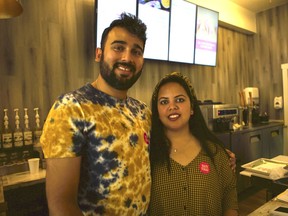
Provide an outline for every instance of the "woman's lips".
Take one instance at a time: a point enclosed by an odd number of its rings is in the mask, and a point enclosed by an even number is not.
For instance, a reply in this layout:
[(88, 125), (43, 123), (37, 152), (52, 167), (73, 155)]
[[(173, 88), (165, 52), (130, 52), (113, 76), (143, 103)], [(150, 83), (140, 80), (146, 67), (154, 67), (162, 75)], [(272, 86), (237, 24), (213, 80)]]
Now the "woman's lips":
[(173, 120), (173, 121), (178, 119), (181, 115), (177, 113), (172, 113), (174, 114), (170, 114), (168, 117), (169, 120)]

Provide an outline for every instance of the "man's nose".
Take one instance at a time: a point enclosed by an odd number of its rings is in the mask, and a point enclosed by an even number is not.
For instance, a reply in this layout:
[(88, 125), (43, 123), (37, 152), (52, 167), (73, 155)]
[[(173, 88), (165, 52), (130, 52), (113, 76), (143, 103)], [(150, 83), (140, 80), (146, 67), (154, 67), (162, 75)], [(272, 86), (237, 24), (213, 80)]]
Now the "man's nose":
[(133, 56), (130, 50), (125, 50), (122, 54), (122, 59), (121, 57), (122, 61), (128, 62), (132, 62), (133, 60)]

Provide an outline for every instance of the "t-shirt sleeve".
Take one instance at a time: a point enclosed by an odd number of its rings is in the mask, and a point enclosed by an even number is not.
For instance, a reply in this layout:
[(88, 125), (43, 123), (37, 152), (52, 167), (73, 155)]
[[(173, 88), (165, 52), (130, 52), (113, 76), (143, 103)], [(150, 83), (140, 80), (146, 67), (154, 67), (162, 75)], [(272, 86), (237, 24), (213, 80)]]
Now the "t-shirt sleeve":
[(81, 155), (81, 150), (85, 142), (85, 137), (83, 133), (85, 125), (83, 118), (83, 113), (79, 104), (72, 96), (68, 96), (60, 98), (56, 101), (50, 110), (43, 127), (43, 132), (40, 140), (42, 148), (45, 158), (57, 158), (76, 157)]

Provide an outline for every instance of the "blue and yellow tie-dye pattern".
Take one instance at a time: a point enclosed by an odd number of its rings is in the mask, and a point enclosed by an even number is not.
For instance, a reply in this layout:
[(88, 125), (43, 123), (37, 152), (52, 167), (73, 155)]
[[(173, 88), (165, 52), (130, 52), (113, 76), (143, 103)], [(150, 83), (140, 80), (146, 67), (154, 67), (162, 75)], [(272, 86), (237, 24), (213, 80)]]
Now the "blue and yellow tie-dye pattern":
[(93, 88), (90, 83), (73, 92), (59, 97), (48, 114), (41, 139), (42, 148), (46, 158), (62, 158), (82, 156), (81, 173), (78, 199), (80, 207), (85, 215), (144, 215), (147, 209), (150, 198), (150, 190), (151, 182), (148, 149), (150, 130), (150, 123), (151, 114), (149, 109), (144, 103), (129, 97), (124, 100), (119, 100)]

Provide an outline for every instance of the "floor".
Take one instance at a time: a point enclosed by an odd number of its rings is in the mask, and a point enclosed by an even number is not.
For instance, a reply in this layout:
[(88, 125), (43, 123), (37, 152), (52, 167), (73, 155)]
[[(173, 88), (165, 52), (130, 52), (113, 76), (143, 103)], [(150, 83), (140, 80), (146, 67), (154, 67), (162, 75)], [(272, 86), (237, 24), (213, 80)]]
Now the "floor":
[(265, 189), (253, 188), (252, 187), (248, 189), (240, 194), (238, 198), (239, 204), (239, 214), (240, 216), (244, 216), (248, 215), (261, 206), (266, 202), (266, 191)]

